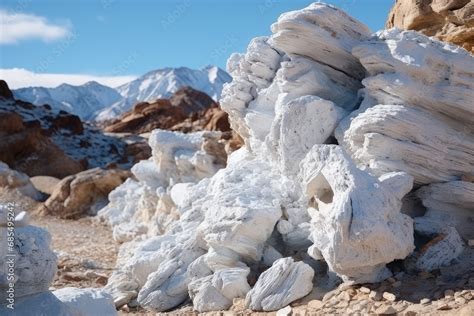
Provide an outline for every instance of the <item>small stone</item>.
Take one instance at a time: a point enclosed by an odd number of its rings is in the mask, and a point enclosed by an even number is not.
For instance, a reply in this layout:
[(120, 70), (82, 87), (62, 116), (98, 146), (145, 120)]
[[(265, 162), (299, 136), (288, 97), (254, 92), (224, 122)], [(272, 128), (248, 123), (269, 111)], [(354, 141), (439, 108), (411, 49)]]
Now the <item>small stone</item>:
[(388, 301), (394, 302), (396, 299), (396, 295), (395, 295), (392, 293), (388, 292), (384, 292), (382, 296), (384, 296), (382, 297)]
[(322, 308), (323, 304), (324, 305), (322, 301), (318, 300), (312, 300), (307, 304), (308, 308), (317, 310), (321, 308)]
[(276, 312), (276, 316), (290, 316), (292, 313), (292, 308), (289, 306), (287, 306), (281, 309)]
[(336, 290), (332, 290), (334, 291), (331, 291), (325, 294), (322, 300), (324, 302), (328, 301), (329, 300), (333, 297), (339, 293), (340, 292)]
[(454, 297), (454, 291), (449, 289), (445, 291), (444, 294), (445, 297)]
[(343, 301), (348, 302), (352, 299), (351, 298), (348, 292), (343, 292), (338, 295), (338, 299), (342, 300)]
[(468, 239), (468, 246), (470, 247), (474, 247), (474, 239), (470, 239), (469, 241)]
[(460, 304), (462, 305), (466, 304), (466, 299), (465, 299), (462, 297), (457, 297), (455, 300), (455, 302)]
[(368, 294), (372, 291), (368, 288), (366, 287), (362, 287), (359, 289), (362, 293)]
[(375, 301), (380, 301), (382, 298), (382, 294), (379, 292), (375, 291), (371, 291), (369, 295), (369, 298)]
[(378, 315), (393, 315), (397, 313), (397, 311), (391, 306), (381, 306), (375, 310), (375, 313)]
[(450, 310), (451, 308), (448, 304), (444, 303), (440, 303), (439, 305), (438, 303), (437, 310)]
[(427, 298), (424, 298), (420, 300), (420, 304), (425, 305), (429, 304), (431, 301), (431, 300)]

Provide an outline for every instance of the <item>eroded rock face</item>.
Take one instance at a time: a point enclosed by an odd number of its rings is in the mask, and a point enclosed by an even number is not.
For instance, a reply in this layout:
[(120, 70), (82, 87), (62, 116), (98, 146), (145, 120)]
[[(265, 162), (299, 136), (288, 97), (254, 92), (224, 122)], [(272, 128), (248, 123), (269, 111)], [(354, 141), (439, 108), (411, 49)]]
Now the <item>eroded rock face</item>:
[(378, 37), (368, 41), (354, 48), (353, 52), (367, 69), (370, 76), (363, 80), (365, 97), (360, 109), (342, 121), (337, 130), (336, 136), (340, 143), (356, 162), (360, 168), (365, 168), (377, 175), (392, 171), (404, 171), (414, 176), (416, 184), (459, 180), (464, 174), (472, 172), (474, 165), (472, 158), (474, 151), (473, 125), (474, 109), (472, 105), (474, 83), (470, 79), (474, 74), (473, 56), (461, 49), (443, 45), (415, 32), (400, 32), (396, 30), (379, 32)]
[(30, 181), (29, 177), (26, 174), (12, 170), (4, 163), (0, 162), (0, 187), (6, 187), (10, 189), (16, 189), (22, 194), (31, 198), (35, 200), (41, 200), (41, 193), (37, 191)]
[(104, 207), (108, 202), (107, 197), (110, 192), (124, 182), (131, 175), (130, 171), (117, 169), (108, 170), (95, 168), (67, 177), (59, 182), (49, 198), (45, 202), (40, 211), (41, 213), (54, 215), (63, 218), (75, 218), (85, 215), (95, 215), (98, 210)]
[(384, 279), (390, 274), (385, 267), (385, 263), (404, 258), (414, 250), (413, 231), (413, 220), (408, 216), (400, 213), (401, 198), (411, 190), (413, 178), (407, 174), (401, 173), (387, 174), (378, 179), (358, 169), (339, 146), (322, 146), (314, 146), (304, 159), (300, 176), (309, 202), (308, 211), (312, 218), (311, 239), (314, 243), (309, 252), (316, 259), (323, 257), (331, 270), (339, 274), (344, 279), (361, 283)]
[(251, 309), (257, 311), (274, 311), (282, 308), (286, 306), (290, 303), (309, 294), (313, 287), (313, 283), (314, 271), (310, 266), (302, 262), (294, 262), (292, 258), (283, 258), (274, 262), (271, 268), (262, 273), (254, 287), (246, 296), (246, 305)]
[[(302, 258), (313, 266), (328, 264), (327, 278), (334, 282), (339, 278), (356, 283), (376, 282), (390, 276), (386, 263), (407, 257), (414, 249), (413, 219), (401, 213), (402, 199), (416, 185), (459, 179), (472, 167), (472, 115), (471, 96), (472, 57), (461, 49), (440, 44), (414, 32), (386, 31), (371, 37), (367, 28), (332, 6), (316, 3), (304, 9), (282, 15), (272, 27), (273, 36), (252, 39), (245, 54), (233, 54), (227, 62), (234, 81), (225, 86), (221, 106), (228, 114), (231, 125), (244, 140), (246, 146), (229, 155), (226, 168), (214, 156), (222, 150), (204, 141), (202, 135), (154, 131), (150, 142), (153, 152), (152, 159), (135, 165), (133, 172), (138, 181), (129, 180), (110, 194), (111, 204), (99, 213), (111, 223), (123, 244), (115, 272), (107, 286), (118, 307), (132, 301), (154, 311), (164, 311), (179, 305), (190, 296), (197, 311), (228, 309), (233, 299), (246, 296), (251, 309), (276, 310), (307, 294), (311, 289), (314, 272), (306, 263), (294, 262), (293, 258)], [(449, 238), (438, 246), (443, 248), (456, 238)], [(258, 278), (256, 285), (249, 292), (251, 281)], [(384, 135), (373, 142), (371, 136)], [(451, 168), (443, 159), (453, 161)]]
[(386, 28), (397, 27), (401, 29), (418, 31), (428, 36), (433, 36), (441, 40), (459, 45), (469, 51), (474, 52), (474, 3), (470, 0), (403, 0), (397, 0), (390, 12), (386, 24)]

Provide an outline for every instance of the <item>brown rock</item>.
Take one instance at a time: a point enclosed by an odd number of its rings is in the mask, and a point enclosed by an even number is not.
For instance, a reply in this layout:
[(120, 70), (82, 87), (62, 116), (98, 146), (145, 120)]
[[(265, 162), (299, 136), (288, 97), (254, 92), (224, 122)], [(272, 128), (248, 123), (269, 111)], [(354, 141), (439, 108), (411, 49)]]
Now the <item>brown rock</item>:
[(466, 0), (397, 0), (390, 12), (386, 24), (386, 28), (397, 27), (402, 29), (419, 31), (428, 36), (433, 36), (441, 40), (449, 42), (463, 47), (469, 51), (474, 52), (474, 1)]
[(83, 126), (82, 122), (78, 116), (62, 111), (60, 111), (59, 115), (55, 117), (51, 120), (52, 128), (56, 130), (63, 129), (69, 130), (74, 134), (83, 134), (84, 130), (84, 126)]
[(2, 97), (8, 99), (13, 99), (13, 95), (6, 82), (7, 81), (1, 80), (0, 81), (0, 97)]
[(108, 202), (107, 197), (110, 192), (125, 181), (131, 175), (130, 171), (120, 170), (121, 169), (109, 170), (95, 168), (64, 178), (56, 187), (53, 193), (39, 210), (43, 214), (49, 214), (57, 216), (61, 218), (76, 218), (84, 215), (93, 213)]

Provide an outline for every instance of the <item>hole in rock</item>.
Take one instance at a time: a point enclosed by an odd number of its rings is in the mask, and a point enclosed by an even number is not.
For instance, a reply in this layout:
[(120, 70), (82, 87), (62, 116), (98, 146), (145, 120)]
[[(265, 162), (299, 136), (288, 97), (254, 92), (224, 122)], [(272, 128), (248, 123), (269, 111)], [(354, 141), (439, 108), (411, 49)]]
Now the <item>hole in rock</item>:
[(331, 204), (333, 200), (334, 194), (333, 190), (327, 180), (322, 173), (320, 173), (308, 183), (307, 188), (307, 192), (308, 196), (311, 196), (309, 203), (309, 206), (315, 208), (319, 210), (323, 205)]

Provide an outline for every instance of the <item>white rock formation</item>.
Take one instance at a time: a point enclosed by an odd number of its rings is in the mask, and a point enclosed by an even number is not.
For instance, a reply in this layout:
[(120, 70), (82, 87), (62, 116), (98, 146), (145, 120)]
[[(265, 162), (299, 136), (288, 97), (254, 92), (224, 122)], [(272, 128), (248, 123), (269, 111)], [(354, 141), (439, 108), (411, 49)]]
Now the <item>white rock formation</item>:
[(467, 240), (474, 239), (474, 231), (472, 221), (474, 217), (474, 183), (463, 181), (454, 181), (443, 183), (436, 183), (423, 187), (416, 192), (417, 196), (421, 199), (423, 204), (428, 209), (424, 216), (424, 220), (429, 220), (434, 225), (438, 226), (440, 231), (443, 227), (450, 226), (455, 227), (461, 236)]
[(365, 99), (360, 110), (353, 113), (339, 125), (336, 136), (340, 143), (361, 168), (366, 168), (377, 175), (392, 171), (405, 171), (415, 177), (415, 183), (422, 184), (459, 180), (464, 174), (471, 173), (474, 168), (474, 125), (473, 88), (474, 65), (472, 55), (462, 49), (435, 41), (415, 32), (401, 32), (395, 29), (378, 33), (374, 38), (361, 44), (353, 49), (353, 54), (358, 57), (370, 75), (362, 81), (365, 87)]
[(188, 134), (177, 133), (161, 130), (155, 130), (150, 137), (149, 142), (152, 149), (152, 157), (148, 160), (141, 161), (132, 168), (132, 172), (137, 180), (128, 179), (124, 184), (118, 187), (110, 193), (109, 198), (110, 203), (98, 213), (99, 217), (114, 227), (114, 239), (120, 242), (130, 241), (138, 236), (146, 234), (150, 236), (166, 232), (171, 222), (179, 218), (179, 214), (176, 210), (170, 196), (170, 191), (174, 184), (185, 182), (193, 183), (203, 178), (210, 176), (223, 166), (217, 162), (216, 158), (206, 152), (203, 146), (205, 140), (220, 138), (220, 132), (203, 132)]
[[(246, 296), (251, 309), (276, 310), (311, 291), (313, 270), (303, 263), (294, 263), (290, 256), (296, 255), (317, 265), (327, 263), (332, 281), (336, 275), (353, 282), (372, 282), (381, 280), (391, 274), (385, 265), (396, 259), (403, 259), (414, 250), (413, 220), (400, 212), (402, 198), (416, 185), (457, 180), (473, 168), (472, 109), (469, 105), (472, 98), (472, 58), (463, 52), (411, 32), (388, 31), (371, 37), (367, 28), (332, 6), (316, 3), (304, 9), (282, 15), (272, 27), (273, 36), (253, 38), (245, 54), (233, 54), (227, 64), (234, 81), (225, 86), (221, 106), (228, 114), (232, 126), (244, 139), (246, 146), (230, 155), (226, 167), (217, 171), (221, 167), (203, 147), (201, 136), (155, 131), (150, 141), (154, 157), (133, 167), (136, 180), (129, 180), (109, 195), (110, 204), (98, 214), (113, 225), (116, 239), (123, 242), (117, 263), (118, 269), (109, 280), (107, 288), (114, 298), (117, 307), (130, 302), (155, 311), (164, 311), (177, 306), (190, 297), (199, 312), (227, 309), (235, 298)], [(261, 275), (253, 290), (246, 281), (273, 264), (272, 268)], [(283, 267), (289, 267), (283, 277), (277, 273)]]
[(19, 212), (15, 217), (15, 206), (10, 204), (0, 204), (0, 256), (0, 266), (4, 268), (0, 272), (0, 315), (25, 315), (38, 316), (47, 315), (70, 316), (82, 316), (97, 315), (112, 316), (117, 315), (113, 301), (110, 296), (95, 289), (85, 289), (65, 288), (52, 293), (49, 289), (57, 270), (57, 257), (49, 247), (51, 240), (50, 234), (44, 229), (28, 225), (25, 212)]
[(117, 313), (112, 297), (100, 289), (84, 288), (85, 289), (67, 287), (54, 291), (53, 294), (72, 311), (73, 314), (77, 315), (86, 316), (97, 315), (110, 316), (117, 315)]
[(358, 169), (339, 146), (329, 145), (322, 145), (313, 147), (301, 164), (301, 180), (310, 205), (308, 211), (312, 218), (311, 239), (314, 243), (309, 254), (318, 259), (322, 255), (330, 269), (346, 279), (361, 283), (384, 279), (391, 274), (385, 267), (385, 263), (404, 258), (414, 250), (413, 223), (410, 217), (400, 213), (401, 198), (411, 190), (413, 178), (405, 173), (388, 174), (378, 179)]
[(291, 258), (283, 258), (275, 261), (271, 268), (262, 273), (254, 287), (246, 296), (246, 304), (250, 309), (258, 311), (273, 311), (278, 310), (286, 306), (290, 303), (309, 294), (313, 287), (313, 283), (314, 271), (310, 266), (302, 262), (296, 262)]

